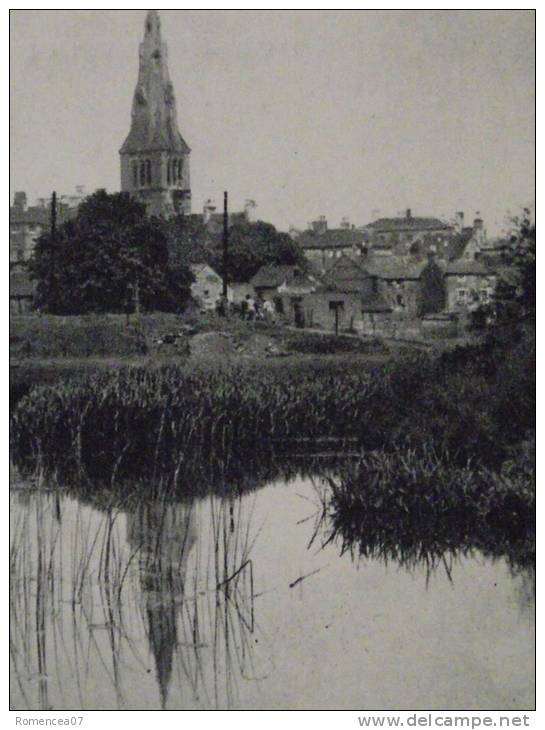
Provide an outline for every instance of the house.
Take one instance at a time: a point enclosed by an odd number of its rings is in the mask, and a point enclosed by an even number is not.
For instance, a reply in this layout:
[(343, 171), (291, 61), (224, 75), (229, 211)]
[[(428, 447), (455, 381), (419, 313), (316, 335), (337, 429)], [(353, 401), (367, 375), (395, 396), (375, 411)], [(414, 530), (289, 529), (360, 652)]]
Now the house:
[(289, 265), (264, 265), (258, 271), (249, 281), (256, 295), (261, 299), (274, 298), (277, 294), (278, 287), (285, 282), (287, 278), (291, 276), (297, 267)]
[(327, 330), (339, 332), (343, 330), (358, 331), (363, 332), (364, 327), (363, 314), (363, 303), (383, 306), (383, 302), (379, 302), (379, 293), (373, 279), (363, 265), (343, 253), (328, 270), (326, 274), (322, 276), (320, 284), (313, 293), (306, 298), (306, 306), (312, 313), (313, 326), (319, 325)]
[(269, 299), (274, 303), (276, 313), (287, 321), (302, 326), (311, 326), (312, 318), (311, 312), (305, 312), (303, 302), (319, 285), (317, 278), (311, 274), (303, 271), (299, 267), (286, 265), (282, 266), (271, 265), (262, 266), (250, 281), (256, 296), (262, 300)]
[(466, 313), (476, 309), (480, 306), (489, 302), (494, 290), (497, 279), (495, 270), (480, 261), (460, 259), (446, 264), (444, 272), (446, 291), (446, 307), (448, 312)]
[(305, 255), (308, 261), (320, 272), (326, 271), (331, 265), (333, 260), (344, 255), (350, 255), (355, 258), (364, 256), (366, 249), (365, 234), (351, 226), (345, 218), (341, 223), (341, 227), (332, 229), (328, 228), (326, 217), (321, 215), (317, 220), (312, 222), (309, 229), (298, 234), (295, 240)]
[(407, 209), (405, 216), (389, 218), (381, 218), (365, 226), (363, 230), (368, 235), (370, 248), (375, 254), (384, 256), (399, 255), (425, 256), (428, 252), (432, 252), (441, 258), (445, 257), (451, 240), (455, 232), (455, 227), (434, 217), (413, 217), (411, 209)]
[[(14, 263), (27, 261), (31, 258), (37, 239), (46, 231), (50, 229), (51, 223), (51, 208), (49, 199), (39, 198), (38, 205), (28, 206), (26, 193), (21, 191), (15, 193), (13, 206), (10, 206), (9, 217), (9, 231), (10, 263)], [(76, 216), (77, 207), (84, 197), (83, 187), (77, 186), (75, 196), (59, 196), (57, 203), (57, 226)]]
[(191, 286), (191, 294), (195, 302), (203, 309), (209, 310), (214, 309), (217, 301), (221, 296), (223, 292), (223, 280), (207, 263), (196, 263), (190, 265), (190, 269), (196, 279)]
[(426, 261), (416, 260), (409, 257), (401, 258), (373, 256), (372, 260), (366, 265), (366, 270), (376, 283), (374, 290), (381, 295), (383, 302), (393, 311), (407, 318), (413, 318), (419, 315), (421, 300), (421, 286), (420, 279), (422, 272), (426, 265)]
[(31, 280), (29, 273), (25, 267), (21, 265), (16, 265), (11, 268), (9, 282), (10, 314), (19, 315), (29, 313), (32, 309), (33, 300), (35, 292), (36, 285), (35, 281)]

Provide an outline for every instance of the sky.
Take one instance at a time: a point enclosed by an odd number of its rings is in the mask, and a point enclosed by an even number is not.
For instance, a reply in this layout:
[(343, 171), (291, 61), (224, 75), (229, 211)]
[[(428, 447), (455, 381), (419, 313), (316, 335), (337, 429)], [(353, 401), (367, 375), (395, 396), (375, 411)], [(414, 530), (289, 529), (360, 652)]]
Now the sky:
[[(291, 225), (302, 228), (319, 215), (325, 215), (332, 228), (346, 215), (355, 226), (411, 209), (413, 214), (451, 218), (461, 210), (469, 223), (479, 210), (490, 236), (504, 230), (507, 216), (534, 202), (535, 110), (535, 20), (533, 11), (364, 11), (277, 11), (161, 10), (162, 36), (168, 45), (169, 69), (176, 96), (180, 132), (191, 148), (191, 178), (193, 212), (200, 212), (207, 197), (221, 204), (223, 191), (228, 189), (232, 210), (241, 209), (246, 198), (257, 201), (257, 215), (285, 231)], [(145, 10), (11, 10), (10, 15), (10, 191), (25, 190), (31, 202), (54, 191), (66, 195), (82, 184), (89, 193), (98, 188), (119, 191), (119, 149), (129, 131), (131, 103), (138, 72), (138, 46), (144, 35)]]

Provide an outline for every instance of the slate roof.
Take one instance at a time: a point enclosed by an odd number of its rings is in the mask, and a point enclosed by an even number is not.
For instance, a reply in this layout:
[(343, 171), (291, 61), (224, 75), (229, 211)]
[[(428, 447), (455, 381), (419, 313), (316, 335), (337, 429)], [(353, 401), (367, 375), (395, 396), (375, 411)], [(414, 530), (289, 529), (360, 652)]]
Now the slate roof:
[(491, 276), (495, 274), (495, 270), (487, 266), (480, 261), (472, 260), (459, 259), (454, 261), (449, 262), (445, 268), (445, 276), (453, 275), (462, 276)]
[(261, 267), (255, 275), (251, 278), (250, 283), (254, 288), (275, 288), (288, 280), (296, 267), (286, 265), (282, 266), (272, 265), (266, 265)]
[(324, 275), (323, 280), (326, 287), (346, 293), (355, 292), (360, 292), (364, 281), (370, 278), (370, 275), (366, 268), (362, 266), (347, 255), (342, 255)]
[(463, 254), (467, 245), (473, 236), (473, 227), (464, 227), (461, 232), (454, 235), (448, 243), (447, 252), (447, 259), (452, 260), (460, 258)]
[(371, 229), (375, 232), (389, 232), (412, 231), (443, 230), (448, 230), (453, 227), (436, 218), (430, 217), (405, 217), (385, 218), (381, 218), (369, 224), (366, 228)]
[(416, 261), (409, 262), (393, 257), (375, 259), (375, 260), (366, 265), (366, 269), (370, 275), (385, 280), (418, 280), (423, 270), (427, 264), (427, 261), (414, 262)]
[(334, 249), (351, 248), (365, 243), (365, 235), (360, 231), (353, 229), (328, 229), (321, 233), (307, 230), (301, 233), (296, 239), (298, 244), (303, 250), (318, 249)]

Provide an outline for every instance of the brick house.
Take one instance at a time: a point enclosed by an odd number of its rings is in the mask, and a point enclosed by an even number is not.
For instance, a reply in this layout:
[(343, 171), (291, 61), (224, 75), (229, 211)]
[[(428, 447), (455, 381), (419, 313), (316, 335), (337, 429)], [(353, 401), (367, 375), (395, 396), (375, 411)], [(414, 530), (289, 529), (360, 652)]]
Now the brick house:
[(367, 225), (364, 229), (369, 239), (370, 249), (376, 254), (381, 255), (408, 256), (425, 256), (430, 252), (435, 253), (438, 257), (446, 258), (449, 245), (456, 231), (454, 226), (433, 217), (414, 217), (409, 208), (404, 217), (381, 218)]
[[(9, 215), (9, 248), (10, 264), (27, 261), (31, 258), (37, 240), (42, 234), (50, 229), (51, 221), (51, 215), (50, 200), (41, 198), (38, 205), (28, 206), (26, 192), (15, 192), (13, 206), (10, 206)], [(76, 216), (77, 207), (83, 199), (82, 188), (77, 188), (78, 195), (72, 196), (62, 196), (58, 199), (57, 208), (57, 226)]]
[(297, 234), (296, 241), (308, 260), (318, 272), (324, 272), (331, 267), (335, 260), (344, 255), (349, 255), (354, 258), (364, 257), (366, 249), (365, 233), (350, 226), (345, 220), (341, 227), (333, 229), (328, 228), (326, 217), (322, 216), (318, 220), (311, 222), (310, 229)]
[(446, 290), (446, 308), (448, 312), (461, 313), (469, 312), (489, 302), (494, 290), (497, 276), (494, 270), (480, 261), (470, 261), (462, 259), (447, 263), (444, 271)]

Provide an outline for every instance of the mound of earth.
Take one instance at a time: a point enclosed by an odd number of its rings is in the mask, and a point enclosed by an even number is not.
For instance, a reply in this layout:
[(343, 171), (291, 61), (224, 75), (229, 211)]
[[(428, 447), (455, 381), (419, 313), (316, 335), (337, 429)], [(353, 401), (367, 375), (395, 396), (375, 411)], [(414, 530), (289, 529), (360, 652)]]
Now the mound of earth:
[(215, 331), (197, 334), (190, 339), (191, 356), (198, 359), (216, 360), (220, 361), (234, 357), (262, 358), (283, 356), (285, 353), (275, 340), (264, 334), (256, 333), (244, 338), (225, 332)]
[(230, 334), (226, 333), (213, 331), (196, 334), (190, 340), (190, 348), (191, 356), (200, 359), (218, 359), (220, 360), (229, 358), (235, 355), (237, 351), (234, 339)]

